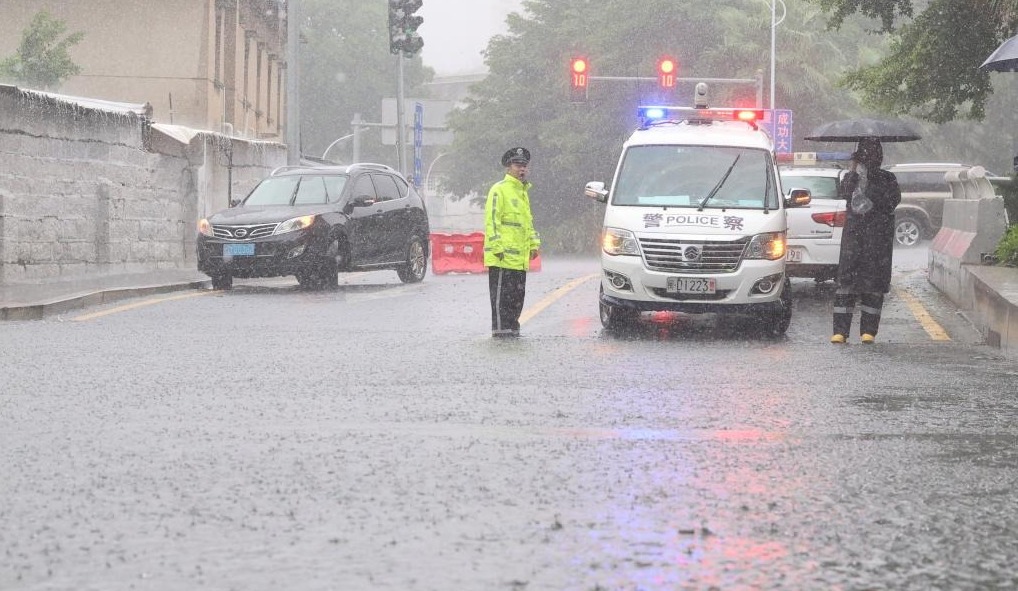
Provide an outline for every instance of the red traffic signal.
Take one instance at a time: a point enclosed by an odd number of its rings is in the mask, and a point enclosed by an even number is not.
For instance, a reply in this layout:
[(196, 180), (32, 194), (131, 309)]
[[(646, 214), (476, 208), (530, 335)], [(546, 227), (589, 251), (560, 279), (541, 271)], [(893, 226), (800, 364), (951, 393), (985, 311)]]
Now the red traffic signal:
[(575, 88), (587, 87), (588, 81), (588, 73), (589, 65), (586, 58), (579, 57), (575, 57), (570, 60), (571, 86)]
[(586, 101), (589, 78), (589, 64), (586, 58), (582, 57), (572, 57), (569, 62), (570, 83), (571, 91), (571, 99), (575, 102), (581, 102)]
[(658, 62), (657, 68), (659, 87), (670, 90), (675, 88), (677, 79), (678, 63), (674, 58), (668, 57), (662, 57)]

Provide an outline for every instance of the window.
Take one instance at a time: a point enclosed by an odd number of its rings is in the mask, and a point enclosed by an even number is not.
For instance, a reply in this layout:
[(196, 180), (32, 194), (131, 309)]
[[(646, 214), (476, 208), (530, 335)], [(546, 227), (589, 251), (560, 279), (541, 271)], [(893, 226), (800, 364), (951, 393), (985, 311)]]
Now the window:
[(377, 174), (371, 176), (374, 182), (379, 201), (387, 201), (400, 199), (401, 195), (395, 182), (392, 177), (388, 175)]
[(244, 201), (244, 206), (263, 205), (289, 205), (299, 180), (299, 176), (290, 176), (286, 177), (272, 177), (264, 180), (256, 186)]
[(369, 175), (366, 174), (359, 177), (355, 182), (353, 194), (354, 198), (368, 198), (372, 200), (376, 199), (375, 189)]
[(776, 186), (769, 155), (765, 150), (733, 147), (657, 145), (631, 147), (625, 155), (614, 192), (613, 202), (618, 205), (686, 207), (696, 207), (710, 195), (710, 206), (734, 208), (778, 208)]
[(321, 204), (327, 203), (328, 199), (328, 195), (323, 177), (321, 176), (304, 176), (301, 180), (294, 201), (294, 205)]
[(818, 176), (799, 176), (782, 174), (782, 182), (783, 188), (787, 194), (793, 189), (807, 189), (810, 191), (812, 198), (829, 199), (838, 199), (838, 183), (836, 177)]

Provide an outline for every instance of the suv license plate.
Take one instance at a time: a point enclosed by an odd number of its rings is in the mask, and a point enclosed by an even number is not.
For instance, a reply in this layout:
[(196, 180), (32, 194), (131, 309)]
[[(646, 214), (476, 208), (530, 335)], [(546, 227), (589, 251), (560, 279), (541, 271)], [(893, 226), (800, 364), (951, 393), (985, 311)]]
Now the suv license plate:
[(667, 277), (666, 290), (669, 293), (702, 294), (715, 294), (715, 278), (698, 278), (676, 277)]
[(224, 244), (223, 251), (223, 256), (253, 256), (255, 253), (255, 245), (252, 243), (245, 243), (241, 244)]
[(787, 255), (787, 262), (802, 262), (803, 258), (803, 250), (796, 248), (789, 248)]

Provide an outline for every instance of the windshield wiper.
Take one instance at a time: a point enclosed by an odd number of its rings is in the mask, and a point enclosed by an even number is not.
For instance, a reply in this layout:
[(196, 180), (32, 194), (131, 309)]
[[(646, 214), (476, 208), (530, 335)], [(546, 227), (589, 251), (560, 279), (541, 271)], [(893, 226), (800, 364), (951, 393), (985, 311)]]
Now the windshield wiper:
[(702, 211), (706, 204), (715, 196), (732, 172), (735, 166), (741, 157), (741, 153), (738, 153), (734, 160), (725, 173), (709, 193), (699, 202), (698, 211)]

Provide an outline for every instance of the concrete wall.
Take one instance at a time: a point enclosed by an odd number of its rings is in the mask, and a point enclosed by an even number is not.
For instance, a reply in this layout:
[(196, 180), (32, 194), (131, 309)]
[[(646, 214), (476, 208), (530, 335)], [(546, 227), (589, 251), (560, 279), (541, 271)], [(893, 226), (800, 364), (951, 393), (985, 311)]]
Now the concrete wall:
[(962, 174), (949, 174), (945, 177), (952, 189), (953, 198), (945, 201), (943, 226), (934, 239), (929, 250), (929, 281), (964, 311), (983, 333), (989, 344), (1000, 347), (1011, 353), (1018, 352), (1018, 269), (997, 267), (985, 263), (992, 262), (992, 254), (1007, 228), (1003, 199), (997, 195), (981, 169)]
[(0, 283), (35, 282), (59, 278), (152, 271), (167, 268), (188, 268), (195, 265), (194, 242), (198, 217), (228, 204), (227, 181), (232, 181), (232, 193), (242, 195), (273, 168), (286, 163), (285, 145), (265, 142), (245, 142), (210, 133), (190, 133), (183, 128), (167, 131), (154, 130), (143, 116), (128, 111), (93, 108), (42, 93), (26, 92), (11, 86), (0, 86), (0, 245)]

